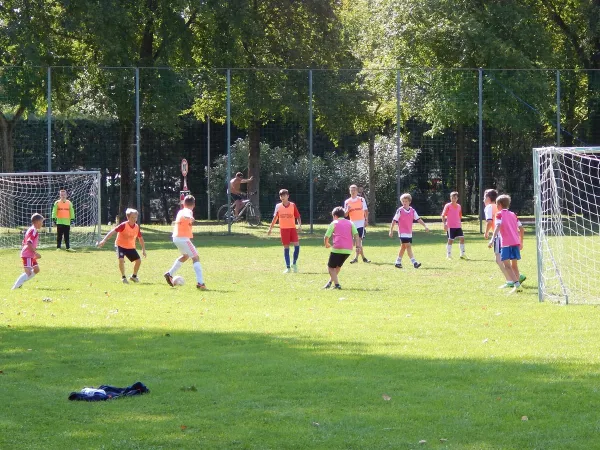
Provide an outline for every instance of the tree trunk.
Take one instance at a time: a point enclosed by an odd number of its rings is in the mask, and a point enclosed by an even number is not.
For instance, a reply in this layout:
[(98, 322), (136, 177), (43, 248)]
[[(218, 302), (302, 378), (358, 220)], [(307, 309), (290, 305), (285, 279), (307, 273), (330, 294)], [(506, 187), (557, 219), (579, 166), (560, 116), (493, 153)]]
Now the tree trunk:
[(369, 219), (368, 221), (370, 225), (376, 225), (377, 220), (376, 217), (376, 200), (377, 178), (375, 158), (375, 130), (371, 130), (369, 133), (368, 150), (368, 159), (369, 181), (368, 207), (369, 213)]
[(13, 128), (11, 123), (2, 116), (0, 116), (0, 156), (2, 164), (1, 166), (2, 172), (7, 173), (14, 172), (14, 157), (13, 134)]
[(253, 121), (249, 128), (249, 144), (248, 167), (248, 178), (253, 176), (253, 180), (247, 184), (249, 194), (253, 193), (249, 198), (259, 211), (260, 210), (259, 203), (260, 170), (260, 121)]
[(132, 207), (134, 203), (134, 153), (133, 149), (134, 139), (133, 126), (131, 120), (119, 121), (120, 133), (120, 191), (118, 215), (120, 221), (125, 220), (125, 211), (128, 207)]
[(456, 139), (457, 137), (456, 152), (456, 190), (458, 193), (459, 200), (457, 201), (462, 205), (464, 205), (465, 195), (465, 166), (464, 162), (465, 154), (465, 135), (463, 125), (458, 125)]

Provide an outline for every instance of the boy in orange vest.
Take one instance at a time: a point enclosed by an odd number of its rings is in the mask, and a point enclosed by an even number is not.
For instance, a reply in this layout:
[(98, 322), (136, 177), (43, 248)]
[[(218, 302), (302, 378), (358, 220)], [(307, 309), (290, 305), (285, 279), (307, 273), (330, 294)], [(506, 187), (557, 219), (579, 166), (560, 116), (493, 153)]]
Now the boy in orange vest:
[(357, 228), (361, 245), (356, 246), (356, 257), (350, 261), (351, 265), (357, 262), (360, 255), (364, 263), (368, 263), (372, 262), (365, 257), (362, 245), (362, 241), (366, 234), (366, 228), (368, 225), (368, 214), (369, 214), (365, 198), (358, 195), (358, 187), (354, 184), (349, 187), (350, 194), (350, 198), (346, 199), (344, 203), (344, 208), (346, 215)]
[[(300, 214), (295, 204), (289, 201), (289, 193), (287, 189), (281, 189), (279, 193), (281, 202), (276, 205), (273, 219), (271, 223), (267, 234), (270, 235), (275, 223), (279, 221), (281, 241), (284, 247), (284, 257), (286, 268), (283, 273), (298, 272), (297, 261), (299, 254), (299, 239), (296, 227), (296, 220), (298, 225), (298, 230), (301, 230), (301, 221)], [(289, 249), (290, 243), (294, 245), (293, 263), (290, 265), (290, 253)]]
[(102, 247), (113, 234), (117, 233), (117, 237), (115, 241), (115, 245), (119, 262), (119, 267), (122, 277), (122, 283), (129, 284), (125, 272), (124, 258), (127, 257), (129, 261), (134, 263), (133, 273), (129, 279), (135, 283), (139, 282), (137, 274), (141, 264), (141, 259), (136, 249), (136, 239), (140, 241), (143, 256), (146, 257), (145, 245), (139, 225), (137, 223), (138, 211), (129, 207), (126, 211), (127, 220), (111, 230), (98, 244), (98, 247)]
[(192, 230), (192, 226), (195, 220), (193, 214), (193, 210), (195, 206), (195, 198), (191, 195), (187, 195), (184, 199), (183, 208), (178, 212), (176, 217), (172, 236), (173, 242), (180, 251), (181, 256), (177, 258), (169, 271), (164, 274), (166, 282), (173, 287), (173, 277), (182, 264), (191, 258), (193, 262), (193, 266), (196, 276), (197, 283), (196, 287), (201, 290), (208, 290), (203, 279), (203, 274), (197, 250), (191, 240), (193, 237)]
[(64, 238), (67, 251), (72, 251), (70, 247), (70, 227), (71, 221), (75, 219), (75, 215), (73, 205), (67, 198), (67, 193), (65, 189), (60, 189), (59, 194), (59, 200), (55, 201), (52, 211), (52, 219), (55, 221), (57, 229), (57, 249), (61, 248), (63, 236)]

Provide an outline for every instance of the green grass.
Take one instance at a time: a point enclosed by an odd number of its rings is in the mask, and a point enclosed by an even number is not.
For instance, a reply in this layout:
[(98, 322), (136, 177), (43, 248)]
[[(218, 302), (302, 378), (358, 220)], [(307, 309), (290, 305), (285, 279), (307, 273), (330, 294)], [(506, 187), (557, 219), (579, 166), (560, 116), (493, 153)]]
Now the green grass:
[[(199, 248), (209, 292), (196, 291), (189, 262), (179, 271), (189, 283), (177, 289), (169, 288), (162, 277), (178, 253), (169, 241), (168, 228), (147, 229), (148, 257), (142, 264), (140, 285), (120, 285), (115, 255), (110, 249), (81, 251), (73, 254), (43, 249), (40, 274), (18, 291), (9, 290), (21, 269), (17, 252), (1, 250), (0, 349), (0, 449), (104, 448), (343, 449), (577, 449), (598, 447), (599, 309), (591, 306), (561, 306), (537, 301), (534, 237), (528, 233), (521, 268), (528, 277), (523, 292), (509, 297), (496, 288), (503, 280), (481, 235), (467, 235), (468, 261), (455, 260), (445, 261), (445, 240), (441, 232), (415, 234), (414, 254), (423, 264), (422, 269), (394, 269), (398, 239), (389, 239), (385, 227), (368, 235), (364, 248), (372, 264), (345, 265), (340, 275), (343, 291), (323, 291), (328, 251), (322, 247), (321, 226), (314, 237), (303, 235), (299, 274), (282, 275), (282, 251), (277, 237), (251, 236), (198, 236), (195, 241)], [(140, 380), (150, 388), (150, 395), (100, 403), (68, 402), (69, 392), (102, 384), (125, 386)]]

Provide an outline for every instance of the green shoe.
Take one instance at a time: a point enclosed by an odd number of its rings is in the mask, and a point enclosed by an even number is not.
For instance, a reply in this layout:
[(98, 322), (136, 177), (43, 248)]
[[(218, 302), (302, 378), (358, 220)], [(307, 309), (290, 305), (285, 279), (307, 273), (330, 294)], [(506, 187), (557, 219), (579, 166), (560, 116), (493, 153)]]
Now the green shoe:
[(506, 282), (506, 283), (498, 287), (499, 288), (497, 289), (514, 288), (514, 283), (512, 282)]
[(519, 282), (522, 283), (528, 278), (525, 275), (521, 274), (519, 278)]

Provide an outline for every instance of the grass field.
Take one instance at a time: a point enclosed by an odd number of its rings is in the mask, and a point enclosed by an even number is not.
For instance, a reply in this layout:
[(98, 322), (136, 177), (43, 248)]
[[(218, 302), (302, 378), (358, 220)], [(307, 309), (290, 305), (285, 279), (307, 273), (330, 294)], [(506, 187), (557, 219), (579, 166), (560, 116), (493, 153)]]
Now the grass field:
[[(398, 240), (388, 238), (384, 226), (368, 235), (364, 248), (372, 264), (346, 265), (340, 275), (343, 291), (325, 291), (327, 250), (322, 247), (322, 228), (313, 237), (303, 234), (299, 274), (282, 275), (283, 259), (277, 236), (197, 236), (208, 292), (196, 291), (189, 262), (179, 271), (189, 283), (176, 289), (166, 285), (162, 276), (177, 255), (165, 227), (145, 231), (149, 257), (143, 262), (138, 285), (121, 285), (114, 251), (90, 249), (71, 253), (42, 250), (41, 273), (17, 292), (9, 290), (21, 270), (18, 252), (1, 250), (0, 308), (0, 449), (159, 449), (199, 448), (238, 449), (566, 449), (599, 448), (598, 383), (600, 376), (598, 308), (591, 306), (561, 306), (537, 301), (534, 237), (528, 232), (521, 269), (528, 277), (522, 293), (510, 296), (495, 288), (503, 281), (481, 235), (467, 235), (468, 262), (456, 259), (447, 262), (443, 233), (416, 232), (414, 250), (423, 267), (394, 269)], [(143, 381), (152, 391), (149, 395), (98, 403), (68, 402), (69, 392), (102, 384), (124, 386)]]

